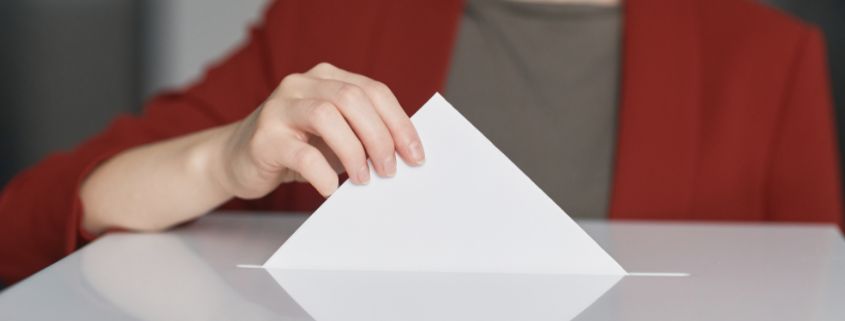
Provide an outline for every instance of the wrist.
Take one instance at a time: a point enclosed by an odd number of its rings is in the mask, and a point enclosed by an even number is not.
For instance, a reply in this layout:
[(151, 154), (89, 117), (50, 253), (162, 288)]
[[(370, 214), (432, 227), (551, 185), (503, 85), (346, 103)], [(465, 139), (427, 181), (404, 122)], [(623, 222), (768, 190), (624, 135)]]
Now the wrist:
[(199, 135), (198, 140), (187, 149), (187, 167), (190, 172), (202, 181), (203, 185), (214, 195), (221, 199), (228, 199), (234, 196), (230, 187), (232, 186), (226, 168), (228, 162), (225, 158), (227, 153), (225, 151), (228, 139), (236, 123), (209, 129)]

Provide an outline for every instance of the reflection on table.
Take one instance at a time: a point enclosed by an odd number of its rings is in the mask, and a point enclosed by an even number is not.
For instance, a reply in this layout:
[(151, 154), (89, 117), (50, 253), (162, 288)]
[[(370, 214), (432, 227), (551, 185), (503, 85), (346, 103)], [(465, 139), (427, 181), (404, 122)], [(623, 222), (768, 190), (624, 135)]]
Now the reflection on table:
[(362, 320), (845, 320), (845, 242), (834, 227), (808, 226), (581, 222), (586, 231), (630, 272), (689, 272), (691, 277), (623, 277), (571, 277), (548, 275), (525, 275), (376, 272), (276, 271), (236, 268), (238, 264), (262, 264), (306, 217), (301, 215), (230, 214), (212, 214), (188, 226), (163, 234), (140, 234), (122, 233), (106, 236), (30, 278), (0, 293), (0, 320)]

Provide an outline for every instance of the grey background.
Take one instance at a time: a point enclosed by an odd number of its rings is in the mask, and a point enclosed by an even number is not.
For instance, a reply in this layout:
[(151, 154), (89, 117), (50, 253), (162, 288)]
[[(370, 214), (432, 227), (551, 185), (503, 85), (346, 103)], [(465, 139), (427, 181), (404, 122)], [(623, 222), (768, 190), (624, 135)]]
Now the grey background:
[(32, 165), (49, 153), (70, 148), (104, 128), (115, 115), (127, 112), (138, 113), (144, 101), (152, 94), (166, 88), (178, 87), (197, 77), (205, 65), (221, 57), (242, 39), (250, 23), (257, 20), (268, 0), (2, 0), (0, 4), (0, 143), (0, 187), (24, 167)]
[[(196, 78), (206, 64), (222, 56), (243, 37), (250, 22), (256, 20), (267, 0), (8, 0), (0, 1), (0, 106), (0, 187), (22, 169), (33, 164), (50, 152), (70, 148), (85, 138), (99, 131), (118, 113), (138, 112), (145, 98), (161, 89), (178, 86)], [(785, 9), (806, 20), (820, 25), (826, 33), (839, 124), (845, 124), (845, 89), (845, 64), (845, 0), (766, 0), (771, 4)], [(839, 130), (840, 145), (845, 147), (845, 131)]]

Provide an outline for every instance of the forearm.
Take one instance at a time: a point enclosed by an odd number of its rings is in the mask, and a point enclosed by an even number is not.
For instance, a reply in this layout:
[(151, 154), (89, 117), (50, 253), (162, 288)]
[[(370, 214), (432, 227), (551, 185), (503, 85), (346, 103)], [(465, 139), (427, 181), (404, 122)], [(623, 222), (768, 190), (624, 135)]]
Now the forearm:
[(319, 64), (304, 74), (292, 74), (286, 77), (270, 97), (249, 116), (236, 123), (128, 150), (101, 165), (82, 183), (83, 227), (97, 234), (112, 226), (144, 231), (160, 230), (197, 217), (235, 196), (242, 198), (260, 198), (275, 190), (279, 184), (295, 181), (307, 181), (323, 195), (330, 195), (338, 186), (338, 173), (345, 169), (354, 183), (366, 184), (370, 177), (369, 159), (378, 175), (388, 177), (395, 175), (397, 151), (409, 164), (418, 165), (425, 161), (422, 145), (412, 123), (387, 86), (366, 77), (348, 72), (328, 64)]
[(219, 156), (226, 138), (225, 133), (234, 125), (227, 125), (127, 150), (102, 164), (81, 185), (81, 197), (84, 209), (82, 225), (89, 232), (100, 233), (111, 226), (143, 231), (160, 230), (197, 217), (218, 206), (232, 197), (216, 180), (213, 173), (219, 165)]

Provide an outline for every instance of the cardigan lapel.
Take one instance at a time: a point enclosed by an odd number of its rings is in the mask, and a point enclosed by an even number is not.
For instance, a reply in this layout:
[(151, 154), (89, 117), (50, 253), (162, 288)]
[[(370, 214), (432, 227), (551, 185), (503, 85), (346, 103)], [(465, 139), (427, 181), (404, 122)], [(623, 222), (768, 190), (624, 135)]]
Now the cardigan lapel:
[(694, 191), (695, 170), (699, 135), (699, 54), (695, 2), (686, 0), (631, 0), (626, 3), (623, 62), (615, 171), (610, 210), (611, 218), (691, 218), (690, 208)]

